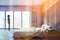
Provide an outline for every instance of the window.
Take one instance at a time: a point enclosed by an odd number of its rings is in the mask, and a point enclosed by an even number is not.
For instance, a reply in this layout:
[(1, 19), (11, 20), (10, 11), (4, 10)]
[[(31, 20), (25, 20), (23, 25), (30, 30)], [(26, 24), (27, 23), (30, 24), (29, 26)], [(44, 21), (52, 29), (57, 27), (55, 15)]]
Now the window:
[(4, 11), (0, 11), (0, 28), (5, 28), (5, 12)]
[[(0, 11), (0, 28), (8, 28), (9, 27), (8, 23), (9, 23), (8, 21), (10, 18), (10, 24), (10, 28), (27, 28), (31, 27), (31, 12), (29, 11)], [(8, 16), (8, 14), (10, 16), (8, 20)], [(6, 26), (5, 27), (5, 25), (6, 25)]]
[(14, 28), (21, 28), (21, 11), (15, 11), (14, 14)]
[(10, 15), (10, 28), (13, 28), (13, 11), (6, 11), (6, 28), (8, 28), (8, 15)]
[(22, 26), (23, 28), (27, 28), (31, 27), (31, 12), (27, 11), (23, 11), (22, 14)]

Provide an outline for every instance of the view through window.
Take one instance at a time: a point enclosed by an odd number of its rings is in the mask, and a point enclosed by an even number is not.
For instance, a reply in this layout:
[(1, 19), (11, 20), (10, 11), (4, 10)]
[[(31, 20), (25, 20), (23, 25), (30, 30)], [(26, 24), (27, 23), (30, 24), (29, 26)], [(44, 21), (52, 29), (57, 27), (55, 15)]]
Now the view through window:
[[(31, 27), (31, 12), (29, 11), (0, 11), (0, 28), (8, 28), (9, 27), (8, 22), (9, 24), (8, 19), (10, 22), (10, 28), (27, 28)], [(11, 18), (8, 18), (8, 14), (10, 17)]]

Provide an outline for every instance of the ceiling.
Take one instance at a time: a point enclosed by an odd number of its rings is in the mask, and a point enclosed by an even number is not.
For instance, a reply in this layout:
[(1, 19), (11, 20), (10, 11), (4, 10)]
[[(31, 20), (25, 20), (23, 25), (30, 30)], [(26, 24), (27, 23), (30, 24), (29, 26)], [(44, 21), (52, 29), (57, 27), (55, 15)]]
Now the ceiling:
[(0, 5), (39, 5), (43, 3), (45, 1), (43, 0), (0, 0)]

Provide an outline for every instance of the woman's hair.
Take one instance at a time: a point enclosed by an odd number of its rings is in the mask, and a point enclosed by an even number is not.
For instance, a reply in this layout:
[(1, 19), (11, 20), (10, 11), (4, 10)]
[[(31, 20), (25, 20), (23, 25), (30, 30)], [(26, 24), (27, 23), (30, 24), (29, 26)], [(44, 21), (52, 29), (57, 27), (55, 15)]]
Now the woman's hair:
[(10, 15), (7, 16), (10, 17)]

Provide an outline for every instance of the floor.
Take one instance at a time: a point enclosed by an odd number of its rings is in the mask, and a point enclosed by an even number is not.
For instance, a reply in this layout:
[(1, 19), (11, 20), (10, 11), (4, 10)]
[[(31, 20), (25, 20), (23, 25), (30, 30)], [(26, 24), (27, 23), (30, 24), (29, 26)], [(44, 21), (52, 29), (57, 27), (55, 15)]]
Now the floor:
[(7, 30), (0, 30), (0, 40), (13, 40), (12, 35), (13, 37), (13, 33)]
[[(13, 39), (13, 34), (14, 33), (13, 30), (8, 31), (8, 30), (0, 30), (0, 40), (15, 40)], [(49, 39), (49, 38), (48, 39), (44, 39), (44, 38), (38, 38), (38, 37), (37, 38), (34, 38), (30, 40), (60, 40), (60, 38), (58, 39), (58, 38), (53, 39), (53, 37)], [(59, 36), (60, 37), (60, 36)]]
[[(5, 30), (0, 30), (0, 40), (15, 40), (11, 37), (13, 37), (13, 33), (14, 33), (12, 29), (12, 31), (10, 30), (11, 31)], [(36, 38), (37, 39), (34, 38), (30, 40), (42, 40), (44, 39)]]

